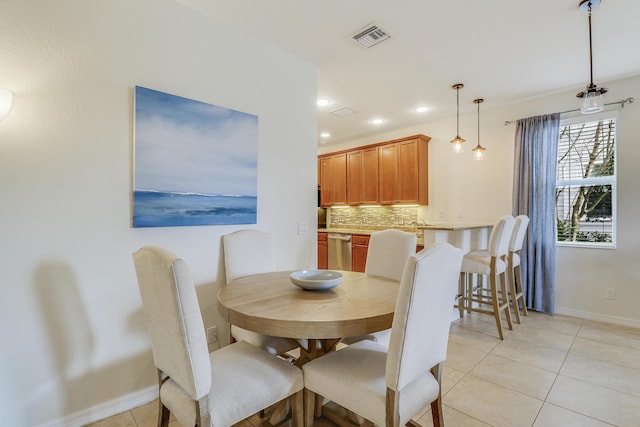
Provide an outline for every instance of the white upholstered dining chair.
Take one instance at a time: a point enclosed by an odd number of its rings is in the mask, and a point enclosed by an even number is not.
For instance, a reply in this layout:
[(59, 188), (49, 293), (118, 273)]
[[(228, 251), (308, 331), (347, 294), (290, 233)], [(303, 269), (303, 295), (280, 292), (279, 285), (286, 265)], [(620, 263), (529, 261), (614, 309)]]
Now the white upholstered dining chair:
[[(235, 279), (253, 274), (266, 273), (275, 271), (276, 267), (272, 235), (269, 233), (256, 230), (244, 229), (222, 236), (226, 281), (227, 285)], [(232, 341), (243, 341), (262, 348), (275, 355), (281, 355), (298, 347), (294, 341), (281, 337), (277, 337), (261, 334), (232, 325), (230, 329)]]
[(456, 294), (462, 256), (462, 251), (446, 243), (437, 243), (408, 258), (402, 278), (394, 315), (389, 348), (369, 340), (364, 340), (309, 362), (303, 366), (305, 386), (305, 427), (313, 426), (314, 394), (320, 395), (380, 426), (404, 426), (431, 404), (434, 426), (443, 426), (440, 383), (442, 366), (446, 356), (451, 316), (451, 302)]
[(243, 342), (234, 343), (212, 353), (208, 352), (204, 327), (193, 281), (186, 263), (162, 248), (146, 246), (133, 254), (145, 319), (150, 336), (154, 362), (158, 371), (160, 408), (158, 426), (168, 426), (170, 412), (185, 426), (214, 427), (228, 427), (280, 401), (290, 398), (294, 425), (303, 426), (303, 382), (301, 370), (259, 348)]
[[(461, 271), (463, 278), (463, 289), (464, 293), (461, 302), (467, 312), (476, 312), (494, 315), (500, 339), (504, 339), (503, 328), (501, 318), (501, 313), (505, 313), (509, 329), (512, 329), (511, 313), (509, 308), (506, 273), (507, 269), (507, 256), (514, 223), (514, 218), (510, 215), (504, 215), (494, 225), (491, 232), (487, 249), (472, 251), (464, 255)], [(487, 276), (489, 280), (489, 289), (478, 286), (478, 292), (474, 292), (474, 285), (473, 278), (474, 274), (480, 280), (480, 276)], [(487, 310), (486, 305), (492, 306)]]
[(523, 281), (521, 271), (521, 254), (525, 237), (527, 232), (528, 226), (530, 221), (528, 216), (524, 215), (520, 215), (515, 218), (514, 226), (509, 245), (509, 250), (507, 258), (507, 266), (509, 286), (509, 296), (514, 310), (517, 323), (521, 323), (520, 312), (518, 301), (521, 301), (523, 315), (527, 316), (528, 314), (524, 296)]
[[(416, 251), (417, 237), (415, 233), (410, 233), (395, 229), (388, 229), (373, 232), (370, 238), (365, 267), (365, 273), (379, 276), (398, 281), (400, 281), (407, 261)], [(372, 340), (388, 347), (391, 333), (390, 329), (362, 336), (345, 338), (341, 341), (345, 344), (351, 344), (366, 339)]]

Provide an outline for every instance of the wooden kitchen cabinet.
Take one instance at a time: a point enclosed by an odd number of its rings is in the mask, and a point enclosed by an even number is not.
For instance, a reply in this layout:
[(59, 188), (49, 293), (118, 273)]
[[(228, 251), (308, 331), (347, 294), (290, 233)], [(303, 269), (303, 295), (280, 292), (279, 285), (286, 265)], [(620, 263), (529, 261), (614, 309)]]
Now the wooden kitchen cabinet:
[(361, 235), (354, 234), (352, 237), (352, 271), (361, 272), (365, 271), (368, 248), (370, 237), (369, 235)]
[(376, 204), (388, 205), (393, 204), (409, 204), (428, 205), (428, 144), (430, 137), (421, 134), (404, 138), (378, 143), (334, 153), (330, 153), (319, 156), (319, 163), (322, 206)]
[(347, 187), (347, 204), (351, 205), (370, 204), (378, 204), (378, 147), (370, 147), (347, 152), (347, 175), (346, 179)]
[(330, 156), (320, 158), (320, 180), (321, 202), (322, 206), (327, 206), (343, 204), (347, 204), (346, 177), (347, 168), (346, 157), (346, 153), (342, 153)]
[(379, 147), (379, 204), (417, 204), (424, 205), (428, 204), (428, 137), (416, 136), (409, 139), (397, 140)]
[(318, 235), (318, 262), (317, 260), (318, 269), (328, 269), (328, 236), (326, 232), (319, 232)]

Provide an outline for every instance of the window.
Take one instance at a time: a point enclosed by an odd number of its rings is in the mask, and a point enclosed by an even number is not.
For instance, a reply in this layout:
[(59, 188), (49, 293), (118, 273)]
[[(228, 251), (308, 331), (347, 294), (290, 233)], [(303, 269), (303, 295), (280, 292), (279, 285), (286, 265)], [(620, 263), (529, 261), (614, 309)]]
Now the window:
[(609, 112), (608, 115), (585, 116), (561, 122), (558, 149), (556, 192), (557, 243), (563, 245), (590, 247), (615, 247), (616, 201), (616, 118)]

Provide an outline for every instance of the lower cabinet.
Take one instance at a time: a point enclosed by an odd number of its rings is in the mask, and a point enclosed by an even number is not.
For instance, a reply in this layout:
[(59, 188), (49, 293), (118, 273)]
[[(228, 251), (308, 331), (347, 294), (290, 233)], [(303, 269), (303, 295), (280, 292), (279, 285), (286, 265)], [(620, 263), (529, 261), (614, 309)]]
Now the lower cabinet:
[(318, 269), (328, 269), (328, 237), (326, 232), (319, 232), (318, 235)]
[(366, 261), (370, 236), (368, 235), (361, 235), (354, 234), (352, 237), (352, 271), (361, 272), (365, 272)]

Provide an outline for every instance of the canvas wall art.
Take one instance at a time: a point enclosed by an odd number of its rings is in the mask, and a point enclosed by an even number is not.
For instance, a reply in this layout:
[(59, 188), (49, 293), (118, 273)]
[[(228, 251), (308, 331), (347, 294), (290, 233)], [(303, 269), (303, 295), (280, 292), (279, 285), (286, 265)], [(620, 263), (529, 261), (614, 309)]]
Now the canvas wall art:
[(241, 224), (255, 224), (257, 217), (257, 182), (258, 116), (189, 99), (142, 87), (135, 86), (133, 217), (133, 227), (154, 227)]

